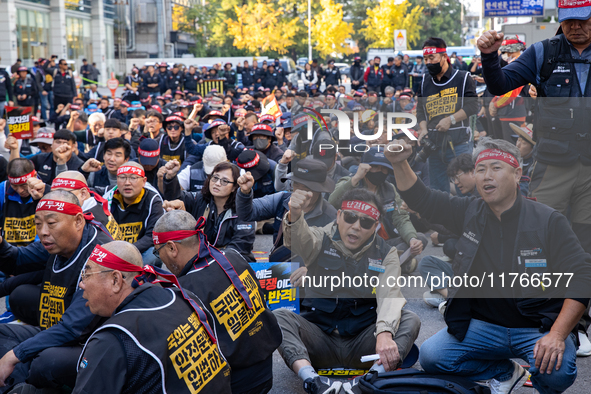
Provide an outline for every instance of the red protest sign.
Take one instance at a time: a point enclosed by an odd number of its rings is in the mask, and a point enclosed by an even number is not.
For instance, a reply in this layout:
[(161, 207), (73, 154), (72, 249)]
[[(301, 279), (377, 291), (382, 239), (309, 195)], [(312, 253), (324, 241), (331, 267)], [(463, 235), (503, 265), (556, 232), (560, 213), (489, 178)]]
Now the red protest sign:
[(6, 116), (10, 134), (11, 135), (18, 139), (28, 139), (33, 137), (32, 107), (17, 107), (5, 106)]

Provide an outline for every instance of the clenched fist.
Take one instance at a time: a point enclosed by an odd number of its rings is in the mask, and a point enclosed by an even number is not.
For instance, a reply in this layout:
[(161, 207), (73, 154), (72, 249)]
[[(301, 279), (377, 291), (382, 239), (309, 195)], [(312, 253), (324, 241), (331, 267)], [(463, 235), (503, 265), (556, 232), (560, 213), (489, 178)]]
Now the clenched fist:
[(67, 163), (67, 162), (70, 158), (72, 151), (72, 147), (68, 144), (64, 144), (60, 146), (53, 150), (53, 154), (56, 162), (59, 165), (63, 165)]
[(366, 163), (361, 163), (358, 168), (356, 173), (351, 179), (351, 183), (353, 187), (356, 187), (359, 183), (360, 181), (364, 179), (366, 175), (371, 169), (371, 165), (370, 165)]
[(294, 222), (298, 220), (302, 212), (308, 205), (313, 196), (313, 192), (305, 191), (298, 189), (293, 192), (290, 199), (289, 204), (290, 209), (288, 215), (288, 219), (290, 222)]
[(166, 169), (166, 179), (173, 179), (179, 171), (181, 166), (178, 160), (174, 159), (166, 163), (165, 167)]
[(239, 186), (242, 193), (246, 195), (250, 195), (251, 190), (254, 185), (255, 181), (251, 173), (250, 172), (246, 172), (246, 173), (242, 175), (237, 179), (237, 183)]
[(27, 181), (28, 190), (30, 195), (34, 200), (38, 200), (42, 198), (44, 194), (45, 190), (45, 186), (46, 186), (43, 181), (37, 178), (30, 177)]
[(18, 149), (18, 141), (13, 135), (9, 135), (6, 139), (4, 146), (7, 150), (13, 150)]
[(493, 30), (490, 30), (485, 32), (478, 38), (477, 42), (477, 46), (481, 53), (486, 54), (497, 52), (501, 45), (504, 38), (504, 33)]
[(174, 200), (172, 201), (164, 201), (163, 204), (163, 209), (168, 212), (168, 211), (179, 210), (186, 210), (185, 207), (184, 202), (180, 200)]
[[(402, 138), (397, 141), (392, 142), (384, 148), (384, 155), (389, 162), (393, 164), (400, 163), (408, 159), (412, 153), (412, 146)], [(400, 151), (400, 146), (402, 146), (402, 151)]]
[(102, 167), (101, 163), (97, 160), (93, 158), (90, 158), (82, 165), (81, 170), (87, 173), (100, 171)]
[(287, 164), (292, 161), (295, 156), (295, 152), (293, 150), (289, 149), (287, 149), (280, 160), (281, 165), (282, 164)]

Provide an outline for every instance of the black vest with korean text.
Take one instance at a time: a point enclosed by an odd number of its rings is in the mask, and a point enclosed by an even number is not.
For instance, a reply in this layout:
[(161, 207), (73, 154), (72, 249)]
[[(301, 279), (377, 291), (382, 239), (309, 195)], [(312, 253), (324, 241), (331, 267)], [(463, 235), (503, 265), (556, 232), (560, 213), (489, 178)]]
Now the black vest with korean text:
[[(156, 361), (161, 371), (163, 393), (176, 394), (218, 393), (230, 394), (230, 367), (200, 321), (197, 315), (178, 289), (174, 288), (165, 289), (159, 286), (147, 283), (140, 286), (132, 293), (133, 299), (118, 309), (93, 335), (103, 330), (116, 330), (129, 336), (143, 352)], [(80, 357), (78, 368), (83, 367), (85, 347)], [(134, 392), (133, 387), (127, 387), (127, 392)], [(142, 379), (135, 380), (136, 384), (142, 384)]]

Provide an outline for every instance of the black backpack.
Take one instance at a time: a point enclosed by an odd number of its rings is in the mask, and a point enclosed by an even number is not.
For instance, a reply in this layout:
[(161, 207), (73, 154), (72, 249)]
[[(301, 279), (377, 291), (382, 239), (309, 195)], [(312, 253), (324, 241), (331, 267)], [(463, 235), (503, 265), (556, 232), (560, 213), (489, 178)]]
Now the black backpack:
[(359, 381), (357, 387), (364, 394), (393, 394), (397, 393), (412, 394), (491, 394), (490, 388), (478, 384), (465, 378), (448, 375), (439, 375), (431, 374), (411, 368), (394, 371), (382, 373), (370, 372), (363, 376)]

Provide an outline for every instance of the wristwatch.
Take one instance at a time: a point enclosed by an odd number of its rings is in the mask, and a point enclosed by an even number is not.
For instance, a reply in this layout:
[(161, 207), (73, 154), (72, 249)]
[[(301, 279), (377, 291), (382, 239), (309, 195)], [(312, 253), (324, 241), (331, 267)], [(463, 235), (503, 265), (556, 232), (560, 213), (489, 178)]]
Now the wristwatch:
[(454, 125), (456, 124), (456, 120), (454, 116), (455, 115), (450, 115), (451, 124)]

